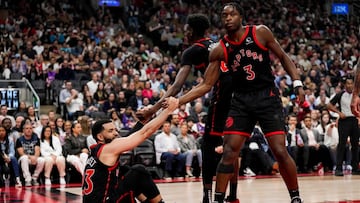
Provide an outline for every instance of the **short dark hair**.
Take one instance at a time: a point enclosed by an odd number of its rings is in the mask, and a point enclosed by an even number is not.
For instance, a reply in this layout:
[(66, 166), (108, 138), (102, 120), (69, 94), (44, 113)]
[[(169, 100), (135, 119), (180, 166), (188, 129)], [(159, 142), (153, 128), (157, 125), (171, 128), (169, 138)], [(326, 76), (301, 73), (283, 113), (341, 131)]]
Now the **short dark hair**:
[(238, 1), (231, 1), (229, 2), (224, 4), (223, 8), (227, 7), (225, 6), (230, 6), (236, 9), (242, 17), (246, 17), (244, 15), (244, 9), (243, 9)]
[(95, 140), (98, 141), (97, 135), (102, 131), (104, 130), (103, 124), (109, 123), (113, 122), (111, 120), (107, 119), (104, 119), (96, 121), (92, 127), (92, 135)]
[(191, 14), (187, 17), (187, 21), (186, 21), (189, 26), (193, 29), (193, 33), (198, 36), (202, 36), (204, 35), (206, 30), (210, 27), (210, 22), (208, 18), (205, 14), (197, 13), (195, 14)]

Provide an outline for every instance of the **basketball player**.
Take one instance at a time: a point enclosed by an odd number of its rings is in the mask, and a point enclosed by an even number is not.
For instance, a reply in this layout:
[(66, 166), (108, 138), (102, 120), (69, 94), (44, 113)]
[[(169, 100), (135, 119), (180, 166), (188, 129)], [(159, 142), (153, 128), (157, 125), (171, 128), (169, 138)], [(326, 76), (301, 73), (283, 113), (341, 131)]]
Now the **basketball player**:
[[(220, 155), (216, 153), (215, 148), (223, 144), (222, 135), (226, 118), (229, 110), (232, 91), (231, 78), (229, 73), (223, 72), (213, 87), (211, 102), (208, 113), (207, 122), (205, 128), (205, 133), (203, 137), (202, 153), (203, 159), (202, 169), (203, 185), (203, 203), (212, 203), (212, 186), (213, 176), (215, 175), (217, 163), (220, 159)], [(214, 43), (211, 39), (204, 36), (206, 31), (210, 26), (210, 23), (207, 16), (200, 14), (190, 14), (187, 19), (187, 23), (185, 26), (185, 32), (192, 45), (184, 51), (181, 60), (181, 68), (176, 77), (174, 84), (168, 89), (163, 97), (152, 107), (147, 111), (138, 111), (138, 117), (148, 117), (156, 112), (161, 106), (162, 101), (169, 96), (174, 96), (178, 94), (183, 86), (193, 67), (197, 71), (204, 73), (208, 63), (209, 52)], [(235, 175), (230, 184), (230, 194), (227, 201), (235, 203), (239, 201), (236, 199), (237, 183), (237, 178), (238, 170), (234, 170)], [(237, 169), (239, 168), (238, 160), (234, 164), (234, 168)]]
[[(257, 121), (259, 122), (274, 155), (279, 164), (280, 172), (285, 182), (289, 192), (292, 203), (303, 202), (299, 194), (296, 167), (294, 162), (287, 152), (285, 145), (284, 118), (278, 89), (274, 86), (274, 78), (270, 64), (269, 50), (273, 52), (280, 60), (285, 69), (293, 80), (294, 89), (297, 93), (299, 97), (299, 102), (304, 102), (304, 91), (294, 64), (275, 39), (272, 32), (265, 25), (253, 26), (243, 26), (242, 21), (244, 12), (238, 3), (232, 2), (225, 4), (221, 13), (222, 21), (227, 31), (227, 35), (222, 38), (217, 46), (211, 50), (209, 58), (210, 63), (206, 71), (204, 81), (185, 95), (179, 99), (179, 103), (183, 104), (193, 100), (203, 95), (210, 90), (219, 78), (221, 71), (227, 71), (231, 73), (233, 84), (233, 96), (230, 109), (224, 131), (224, 152), (221, 160), (217, 168), (215, 199), (215, 203), (223, 203), (228, 180), (233, 176), (234, 168), (234, 160), (238, 158), (239, 152), (245, 141), (250, 135)], [(219, 70), (222, 61), (226, 61), (227, 67)]]
[(132, 149), (141, 143), (155, 132), (167, 118), (178, 106), (178, 100), (171, 97), (168, 101), (169, 106), (165, 109), (155, 118), (144, 126), (138, 131), (126, 137), (116, 138), (118, 135), (114, 124), (109, 120), (100, 120), (96, 122), (92, 128), (92, 135), (98, 144), (91, 146), (91, 154), (88, 159), (85, 169), (82, 188), (83, 198), (83, 202), (108, 202), (135, 203), (135, 196), (140, 202), (155, 203), (164, 203), (157, 187), (153, 181), (150, 174), (143, 166), (137, 165), (132, 166), (128, 171), (124, 172), (119, 167), (119, 157), (122, 153)]

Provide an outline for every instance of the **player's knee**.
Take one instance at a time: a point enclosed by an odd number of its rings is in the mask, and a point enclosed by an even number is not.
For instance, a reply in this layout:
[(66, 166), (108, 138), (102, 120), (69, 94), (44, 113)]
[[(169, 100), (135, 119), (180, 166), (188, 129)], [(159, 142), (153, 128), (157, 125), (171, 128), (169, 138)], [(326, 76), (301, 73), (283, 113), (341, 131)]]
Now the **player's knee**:
[(217, 168), (217, 172), (220, 173), (233, 173), (234, 171), (234, 165), (232, 164), (227, 164), (219, 163), (218, 167)]
[(223, 162), (228, 163), (233, 163), (234, 160), (238, 158), (238, 154), (235, 150), (231, 149), (233, 148), (227, 147), (225, 145), (222, 158), (223, 160)]

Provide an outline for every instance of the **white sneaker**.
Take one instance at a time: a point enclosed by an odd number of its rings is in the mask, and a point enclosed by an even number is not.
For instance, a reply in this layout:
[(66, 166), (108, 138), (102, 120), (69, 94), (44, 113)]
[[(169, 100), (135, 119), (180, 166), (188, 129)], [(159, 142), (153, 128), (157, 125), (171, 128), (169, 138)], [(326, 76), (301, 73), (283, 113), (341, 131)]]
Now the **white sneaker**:
[(60, 177), (60, 182), (59, 180), (60, 184), (61, 185), (66, 185), (66, 182), (64, 177)]
[(45, 185), (51, 185), (51, 181), (50, 178), (45, 178)]
[(15, 183), (15, 187), (22, 187), (22, 183), (21, 182), (20, 177), (16, 177)]
[(248, 166), (245, 170), (244, 168), (244, 176), (251, 177), (256, 176), (256, 175)]

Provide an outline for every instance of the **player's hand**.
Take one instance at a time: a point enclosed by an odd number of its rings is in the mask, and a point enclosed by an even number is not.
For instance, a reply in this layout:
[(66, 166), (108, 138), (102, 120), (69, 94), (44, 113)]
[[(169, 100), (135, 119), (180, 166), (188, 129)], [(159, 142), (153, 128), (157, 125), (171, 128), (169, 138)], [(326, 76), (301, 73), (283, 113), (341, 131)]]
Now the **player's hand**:
[(356, 117), (360, 117), (360, 100), (359, 96), (353, 94), (353, 96), (351, 102), (351, 110), (352, 112)]
[(140, 109), (136, 112), (136, 116), (143, 124), (148, 122), (151, 118), (153, 114), (153, 112), (151, 108), (152, 107), (145, 107)]
[(298, 104), (303, 104), (305, 100), (305, 94), (304, 90), (302, 86), (298, 87), (297, 87), (295, 92), (297, 95), (297, 101), (300, 103)]
[(167, 110), (168, 108), (171, 112), (178, 108), (179, 102), (179, 100), (178, 99), (173, 97), (170, 97), (165, 100), (166, 102)]

